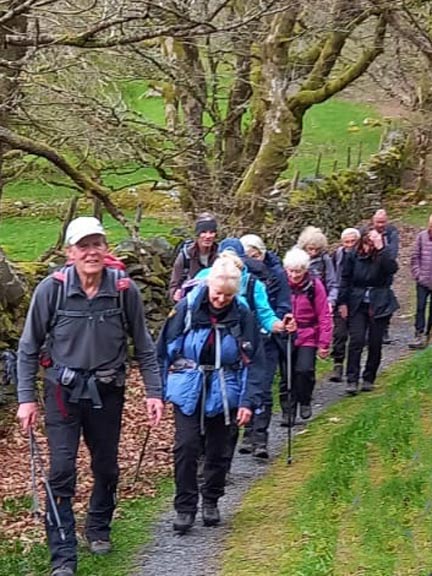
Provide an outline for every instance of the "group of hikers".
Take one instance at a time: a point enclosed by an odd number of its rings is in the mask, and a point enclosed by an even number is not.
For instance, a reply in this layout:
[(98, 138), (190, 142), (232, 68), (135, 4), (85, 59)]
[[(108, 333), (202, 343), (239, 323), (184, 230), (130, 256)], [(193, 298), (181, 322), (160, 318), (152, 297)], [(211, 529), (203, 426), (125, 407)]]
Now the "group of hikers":
[[(53, 576), (74, 576), (77, 566), (77, 542), (72, 502), (75, 492), (77, 451), (81, 433), (89, 449), (94, 483), (84, 529), (91, 553), (104, 555), (112, 550), (110, 532), (119, 473), (118, 454), (129, 338), (146, 388), (148, 426), (157, 426), (163, 415), (164, 402), (171, 402), (174, 412), (175, 531), (184, 535), (194, 524), (200, 497), (203, 525), (212, 527), (221, 521), (218, 503), (223, 494), (235, 451), (261, 459), (269, 458), (268, 437), (273, 405), (273, 381), (278, 370), (282, 426), (292, 426), (311, 417), (317, 358), (333, 357), (332, 381), (341, 382), (345, 376), (347, 394), (372, 391), (380, 363), (383, 343), (388, 343), (391, 316), (399, 306), (391, 286), (397, 269), (399, 235), (382, 208), (375, 213), (367, 226), (342, 230), (339, 247), (330, 255), (326, 236), (318, 227), (307, 226), (281, 260), (255, 233), (217, 240), (218, 223), (211, 213), (201, 213), (195, 224), (195, 240), (183, 243), (174, 262), (168, 293), (174, 304), (155, 344), (150, 336), (138, 287), (109, 253), (104, 228), (95, 217), (78, 217), (69, 223), (65, 236), (67, 265), (44, 279), (35, 289), (18, 348), (18, 417), (25, 432), (32, 434), (38, 415), (36, 382), (41, 364), (44, 370), (44, 416), (50, 456), (48, 486), (53, 497), (47, 498), (45, 522)], [(425, 324), (425, 303), (432, 293), (432, 217), (427, 230), (418, 235), (411, 265), (417, 285), (418, 303), (413, 348), (425, 347), (432, 325), (432, 315)], [(366, 363), (361, 371), (362, 349), (367, 348)]]

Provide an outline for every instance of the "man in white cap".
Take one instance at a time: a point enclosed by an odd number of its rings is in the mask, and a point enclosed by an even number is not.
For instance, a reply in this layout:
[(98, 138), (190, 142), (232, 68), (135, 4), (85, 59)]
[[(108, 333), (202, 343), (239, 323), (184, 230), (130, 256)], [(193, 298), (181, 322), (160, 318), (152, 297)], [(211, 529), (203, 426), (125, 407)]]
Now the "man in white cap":
[[(140, 294), (135, 282), (104, 264), (107, 248), (105, 233), (101, 223), (94, 217), (79, 217), (69, 223), (65, 238), (68, 266), (44, 279), (35, 289), (18, 349), (18, 417), (26, 433), (36, 425), (38, 414), (35, 387), (41, 350), (44, 349), (45, 427), (49, 443), (50, 459), (49, 483), (58, 509), (47, 498), (46, 529), (51, 558), (52, 576), (74, 576), (77, 564), (77, 544), (72, 503), (76, 481), (76, 456), (81, 432), (90, 451), (94, 484), (86, 520), (85, 531), (92, 554), (106, 554), (111, 550), (110, 526), (115, 504), (119, 469), (117, 460), (123, 402), (128, 343), (128, 335), (132, 339), (141, 374), (147, 389), (147, 414), (150, 425), (158, 425), (163, 409), (160, 375), (153, 342), (147, 330)], [(59, 522), (54, 521), (57, 511)]]

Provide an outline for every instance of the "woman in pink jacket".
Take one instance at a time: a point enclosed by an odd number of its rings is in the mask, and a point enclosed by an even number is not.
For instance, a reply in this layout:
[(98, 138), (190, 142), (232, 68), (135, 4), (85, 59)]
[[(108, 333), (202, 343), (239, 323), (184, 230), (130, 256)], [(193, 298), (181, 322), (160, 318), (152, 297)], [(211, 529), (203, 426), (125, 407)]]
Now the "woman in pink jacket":
[(319, 279), (308, 274), (310, 258), (306, 252), (298, 247), (294, 247), (286, 253), (283, 263), (287, 274), (291, 292), (292, 311), (298, 327), (297, 333), (293, 342), (291, 363), (292, 371), (291, 419), (288, 418), (288, 397), (287, 382), (281, 384), (281, 403), (283, 414), (282, 424), (294, 423), (297, 412), (297, 405), (300, 404), (300, 417), (305, 420), (312, 416), (311, 402), (312, 394), (315, 384), (315, 373), (316, 355), (324, 360), (329, 354), (332, 337), (332, 321), (325, 288)]

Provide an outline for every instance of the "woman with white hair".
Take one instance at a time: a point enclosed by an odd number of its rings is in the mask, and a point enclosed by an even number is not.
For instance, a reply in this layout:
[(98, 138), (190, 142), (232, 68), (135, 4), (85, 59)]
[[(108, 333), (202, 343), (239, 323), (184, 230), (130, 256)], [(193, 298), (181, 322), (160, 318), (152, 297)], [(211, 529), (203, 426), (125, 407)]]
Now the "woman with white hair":
[[(342, 382), (343, 376), (343, 366), (346, 354), (346, 349), (348, 338), (348, 322), (347, 318), (342, 318), (340, 314), (337, 305), (333, 312), (333, 320), (334, 321), (332, 355), (334, 364), (332, 372), (329, 379), (334, 382)], [(338, 286), (340, 286), (342, 271), (345, 262), (347, 258), (348, 253), (353, 250), (360, 238), (360, 231), (355, 228), (345, 228), (341, 234), (341, 244), (334, 253), (332, 257)]]
[[(297, 406), (300, 405), (300, 417), (305, 420), (312, 416), (311, 402), (312, 394), (315, 384), (315, 374), (316, 354), (321, 358), (328, 357), (332, 336), (332, 321), (325, 290), (321, 280), (309, 273), (310, 257), (304, 250), (294, 247), (286, 253), (283, 263), (288, 279), (291, 291), (291, 297), (292, 311), (297, 324), (297, 335), (293, 342), (291, 363), (292, 369), (292, 387), (291, 406), (288, 405), (288, 397), (287, 382), (281, 382), (280, 395), (280, 400), (283, 413), (282, 425), (294, 424), (297, 413)], [(287, 413), (291, 409), (291, 417)]]
[(328, 252), (328, 241), (321, 229), (314, 226), (307, 226), (302, 232), (298, 239), (297, 246), (307, 252), (310, 257), (309, 273), (319, 278), (324, 286), (327, 294), (329, 304), (333, 310), (337, 301), (338, 291), (338, 285), (332, 260)]
[[(247, 234), (240, 238), (246, 254), (245, 263), (249, 271), (264, 283), (269, 303), (274, 312), (279, 319), (287, 319), (291, 313), (291, 301), (288, 281), (280, 259), (275, 253), (267, 249), (262, 239), (254, 234)], [(268, 458), (268, 429), (271, 421), (273, 400), (272, 389), (273, 381), (281, 355), (285, 357), (286, 341), (281, 334), (269, 333), (263, 336), (266, 362), (263, 383), (263, 392), (264, 404), (259, 413), (253, 415), (251, 422), (245, 428), (243, 438), (239, 450), (242, 454), (252, 453), (257, 458)]]
[(210, 270), (207, 281), (193, 290), (174, 307), (165, 324), (158, 342), (158, 353), (165, 390), (165, 399), (174, 405), (175, 431), (174, 459), (176, 492), (174, 506), (177, 513), (173, 529), (183, 534), (192, 527), (197, 510), (199, 497), (197, 473), (198, 460), (204, 443), (204, 482), (202, 486), (202, 518), (205, 526), (211, 526), (221, 522), (217, 502), (224, 493), (226, 472), (229, 462), (230, 423), (235, 417), (239, 426), (247, 424), (254, 410), (262, 404), (261, 382), (264, 359), (262, 344), (254, 317), (247, 306), (237, 296), (240, 286), (241, 272), (235, 262), (228, 258), (218, 258)]

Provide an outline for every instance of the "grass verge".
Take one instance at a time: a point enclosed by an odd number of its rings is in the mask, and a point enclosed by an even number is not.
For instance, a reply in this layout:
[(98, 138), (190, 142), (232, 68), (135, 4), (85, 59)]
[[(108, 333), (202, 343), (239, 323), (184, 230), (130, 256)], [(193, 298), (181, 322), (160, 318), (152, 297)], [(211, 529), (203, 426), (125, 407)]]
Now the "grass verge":
[[(137, 555), (142, 547), (151, 540), (151, 524), (164, 507), (168, 498), (172, 493), (172, 480), (164, 479), (159, 482), (155, 498), (144, 497), (131, 501), (120, 503), (113, 524), (112, 538), (114, 545), (113, 552), (107, 556), (99, 557), (92, 556), (82, 543), (79, 547), (79, 563), (77, 576), (126, 576), (131, 574), (137, 563)], [(31, 545), (31, 542), (24, 542), (8, 543), (0, 538), (0, 576), (47, 576), (49, 572), (49, 558), (47, 548), (44, 544)]]
[(267, 476), (258, 482), (248, 494), (234, 524), (223, 563), (223, 576), (251, 576), (265, 574), (269, 576), (355, 576), (429, 576), (432, 569), (432, 518), (430, 511), (432, 503), (432, 385), (430, 374), (432, 352), (428, 350), (415, 356), (412, 360), (391, 369), (381, 379), (376, 392), (340, 402), (308, 426), (308, 433), (296, 438), (294, 444), (294, 465), (286, 467), (284, 456), (275, 463)]

